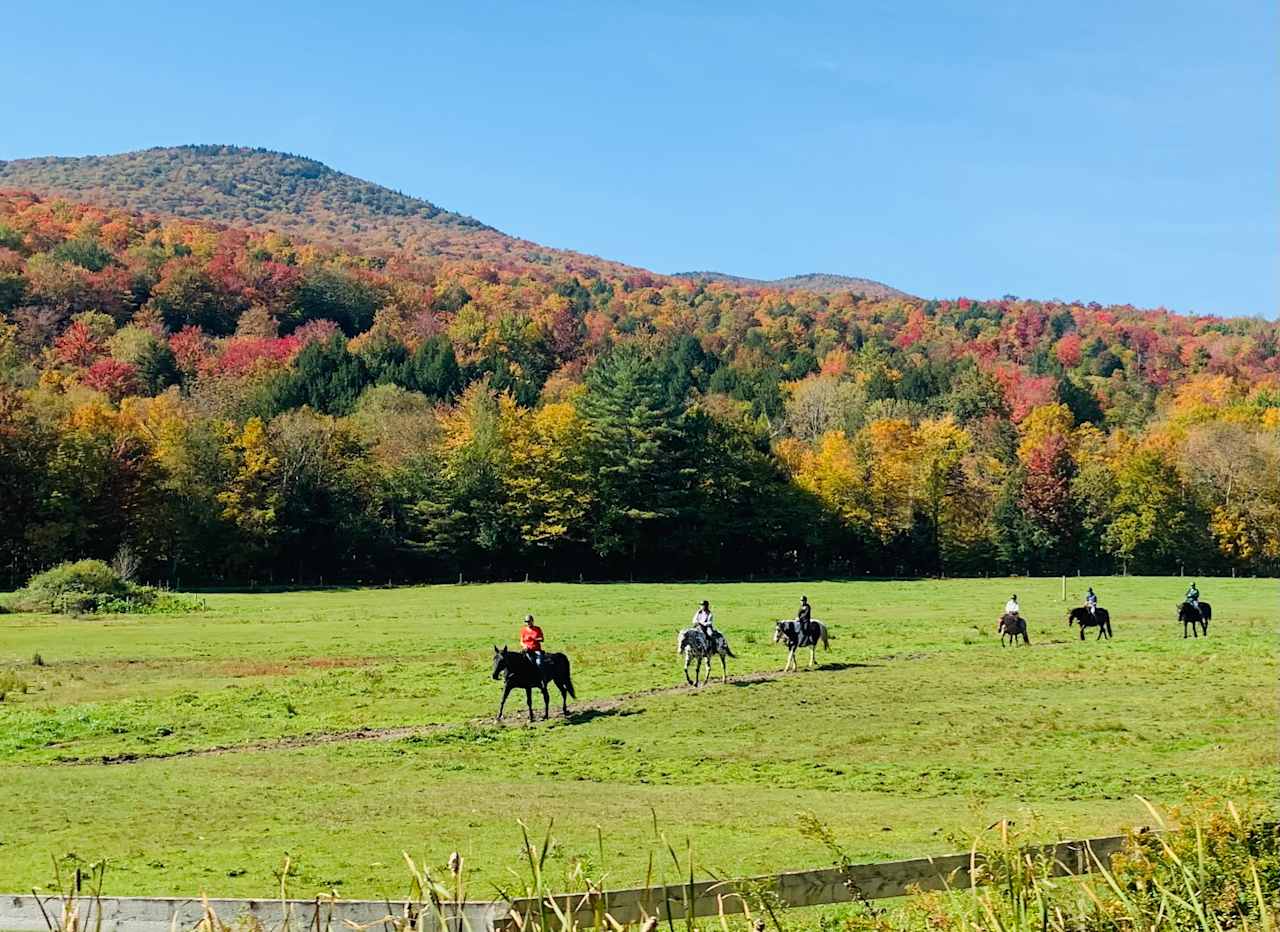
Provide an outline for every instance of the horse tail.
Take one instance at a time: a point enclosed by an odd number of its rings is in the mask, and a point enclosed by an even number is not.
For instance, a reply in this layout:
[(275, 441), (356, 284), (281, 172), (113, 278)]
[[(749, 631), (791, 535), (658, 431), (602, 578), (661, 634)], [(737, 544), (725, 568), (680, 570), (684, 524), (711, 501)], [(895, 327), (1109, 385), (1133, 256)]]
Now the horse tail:
[(564, 667), (564, 679), (563, 686), (570, 698), (576, 699), (576, 693), (571, 679), (570, 664), (566, 657)]
[(822, 643), (825, 650), (829, 651), (830, 649), (828, 631), (825, 624), (820, 624), (820, 628)]
[(733, 653), (726, 639), (724, 643), (726, 655), (731, 658), (737, 659), (737, 655)]

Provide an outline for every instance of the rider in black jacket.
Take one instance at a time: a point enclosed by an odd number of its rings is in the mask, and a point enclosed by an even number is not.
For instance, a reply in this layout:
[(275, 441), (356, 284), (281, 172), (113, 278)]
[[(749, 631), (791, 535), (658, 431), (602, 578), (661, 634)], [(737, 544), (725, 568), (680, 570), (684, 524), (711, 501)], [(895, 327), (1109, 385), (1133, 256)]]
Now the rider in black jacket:
[(812, 619), (812, 614), (811, 607), (806, 596), (802, 596), (800, 606), (797, 612), (796, 620), (799, 624), (799, 632), (802, 637), (809, 633)]

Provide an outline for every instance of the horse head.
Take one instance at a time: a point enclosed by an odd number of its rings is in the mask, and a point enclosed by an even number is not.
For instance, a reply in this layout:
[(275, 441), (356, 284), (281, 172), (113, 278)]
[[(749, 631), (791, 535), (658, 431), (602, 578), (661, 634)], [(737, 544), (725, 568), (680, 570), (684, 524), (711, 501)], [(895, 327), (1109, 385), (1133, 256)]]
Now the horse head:
[(774, 643), (781, 643), (785, 640), (789, 640), (788, 635), (788, 626), (791, 622), (784, 620), (778, 620), (775, 625)]
[(499, 680), (502, 673), (508, 669), (508, 651), (505, 645), (500, 649), (495, 644), (494, 649), (494, 660), (492, 674), (492, 680)]

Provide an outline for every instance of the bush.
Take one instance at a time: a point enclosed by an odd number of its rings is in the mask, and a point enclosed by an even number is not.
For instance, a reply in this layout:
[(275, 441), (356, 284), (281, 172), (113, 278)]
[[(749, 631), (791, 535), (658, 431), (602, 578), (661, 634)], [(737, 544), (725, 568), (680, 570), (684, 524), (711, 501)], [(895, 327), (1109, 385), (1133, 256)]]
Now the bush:
[(26, 693), (28, 689), (27, 683), (12, 670), (0, 671), (0, 702), (3, 702), (8, 694), (17, 694)]
[(851, 917), (844, 925), (845, 932), (906, 932), (924, 928), (945, 932), (1108, 932), (1224, 932), (1228, 930), (1273, 930), (1280, 911), (1280, 833), (1265, 807), (1240, 807), (1210, 798), (1173, 810), (1176, 825), (1170, 826), (1154, 808), (1152, 813), (1163, 832), (1132, 832), (1125, 849), (1113, 856), (1108, 866), (1095, 861), (1092, 872), (1070, 879), (1055, 875), (1061, 866), (1035, 848), (1022, 847), (1022, 840), (1002, 822), (997, 838), (981, 837), (971, 848), (980, 859), (975, 886), (941, 893), (919, 893), (895, 911), (867, 904), (866, 915)]
[(31, 577), (26, 587), (15, 593), (8, 607), (14, 611), (78, 615), (83, 614), (185, 612), (199, 610), (204, 607), (202, 602), (128, 582), (116, 569), (102, 561), (88, 559), (60, 565)]
[(78, 614), (95, 611), (99, 603), (106, 599), (126, 596), (129, 587), (108, 564), (98, 560), (82, 560), (70, 563), (64, 563), (30, 578), (26, 587), (16, 593), (9, 607), (19, 611), (37, 611), (67, 614)]

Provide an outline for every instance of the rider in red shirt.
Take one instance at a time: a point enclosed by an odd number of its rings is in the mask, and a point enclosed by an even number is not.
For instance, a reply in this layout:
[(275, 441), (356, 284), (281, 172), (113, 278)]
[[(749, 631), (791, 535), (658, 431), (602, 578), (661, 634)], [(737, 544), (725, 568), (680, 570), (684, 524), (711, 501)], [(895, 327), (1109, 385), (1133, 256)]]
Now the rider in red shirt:
[(531, 614), (526, 614), (520, 633), (520, 640), (525, 653), (529, 655), (537, 667), (541, 669), (543, 651), (542, 646), (544, 636), (541, 628), (535, 623), (534, 618)]

